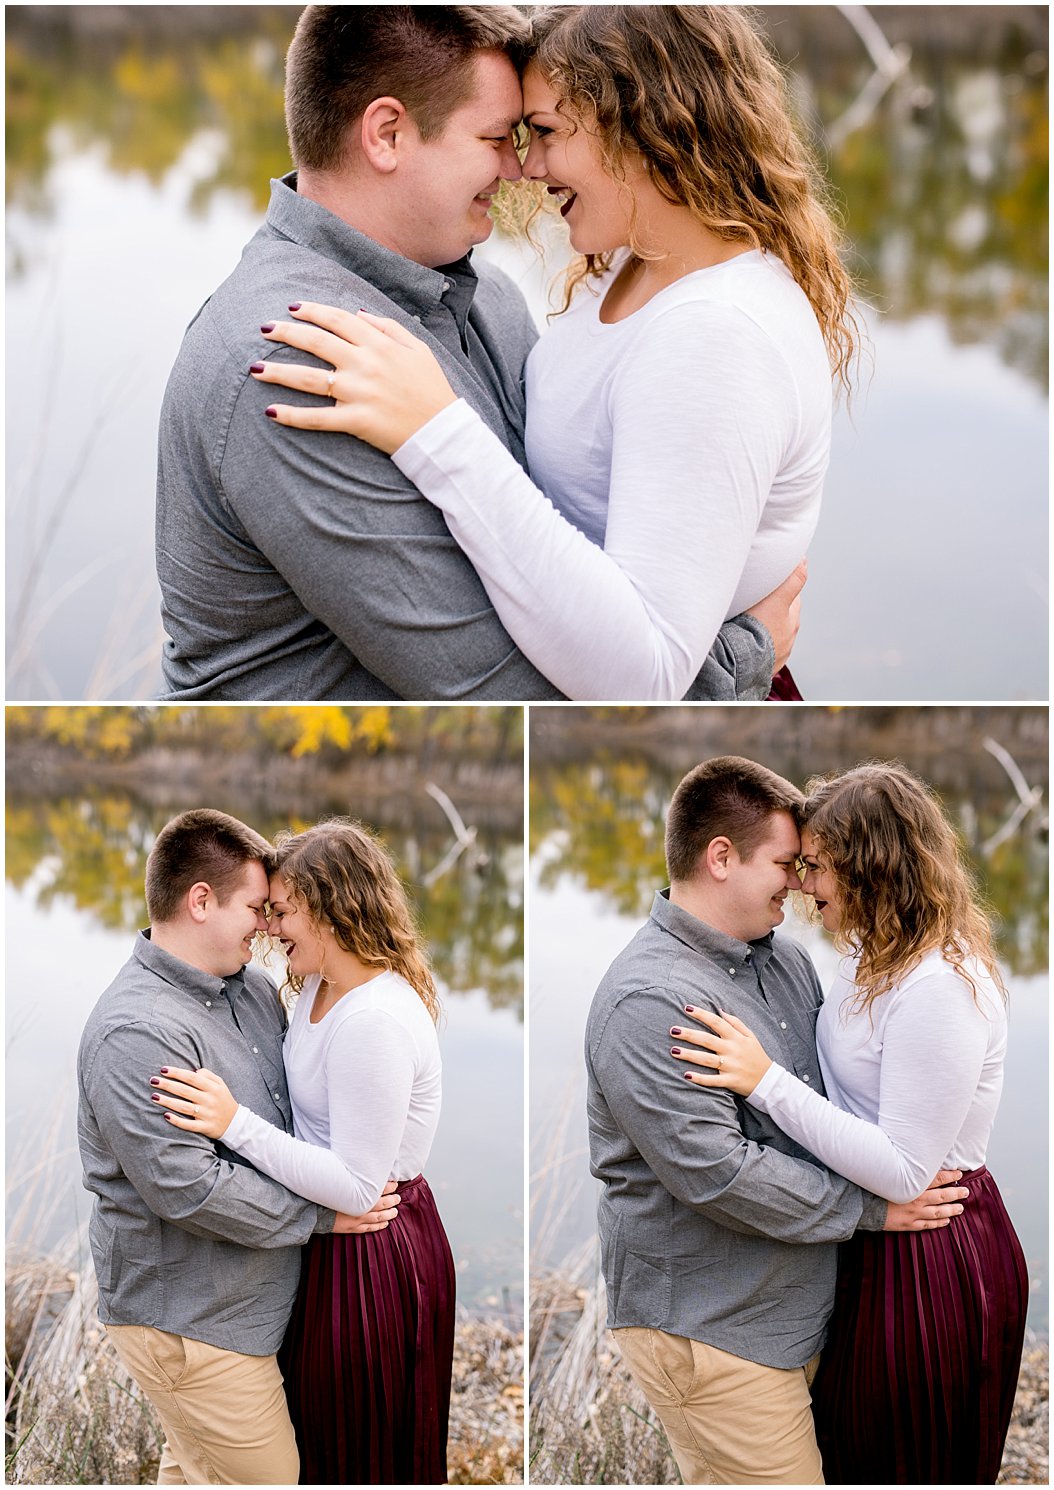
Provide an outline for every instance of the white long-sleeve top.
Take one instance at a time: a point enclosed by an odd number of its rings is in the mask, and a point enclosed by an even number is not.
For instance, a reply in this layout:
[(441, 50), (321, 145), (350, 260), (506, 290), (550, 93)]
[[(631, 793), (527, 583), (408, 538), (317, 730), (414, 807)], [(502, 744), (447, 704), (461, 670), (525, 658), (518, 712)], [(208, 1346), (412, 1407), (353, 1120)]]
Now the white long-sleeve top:
[(681, 699), (693, 682), (723, 622), (770, 594), (804, 557), (815, 528), (830, 445), (832, 393), (828, 360), (815, 314), (787, 268), (773, 256), (753, 251), (688, 275), (657, 294), (638, 311), (611, 325), (601, 321), (602, 296), (585, 289), (532, 349), (526, 370), (528, 475), (463, 400), (446, 408), (394, 453), (395, 463), (444, 514), (448, 527), (475, 567), (506, 629), (535, 666), (571, 699)]
[(907, 1202), (922, 1193), (940, 1168), (971, 1170), (982, 1166), (1002, 1087), (1007, 1028), (1004, 1002), (985, 970), (974, 962), (968, 965), (979, 994), (976, 1003), (969, 986), (937, 952), (932, 952), (896, 987), (873, 1001), (869, 1011), (853, 1012), (855, 959), (845, 959), (819, 1013), (816, 1032), (819, 1062), (827, 1092), (827, 1100), (775, 1062), (746, 1100), (771, 1116), (782, 1129), (834, 1171), (892, 1202)]
[(315, 1025), (310, 1018), (320, 980), (317, 974), (306, 980), (284, 1041), (284, 1058), (296, 1136), (287, 1135), (241, 1104), (221, 1141), (296, 1194), (337, 1211), (359, 1216), (373, 1207), (388, 1179), (407, 1180), (423, 1171), (435, 1135), (441, 1103), (441, 1062), (435, 1026), (419, 995), (399, 974), (385, 972), (345, 994)]

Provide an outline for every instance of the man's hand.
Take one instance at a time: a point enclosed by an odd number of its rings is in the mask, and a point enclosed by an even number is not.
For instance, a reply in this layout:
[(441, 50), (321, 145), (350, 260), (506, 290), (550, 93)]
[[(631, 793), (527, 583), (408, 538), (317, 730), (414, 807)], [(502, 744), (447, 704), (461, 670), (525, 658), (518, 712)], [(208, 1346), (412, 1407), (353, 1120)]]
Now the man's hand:
[(964, 1205), (957, 1203), (969, 1197), (970, 1189), (954, 1185), (963, 1172), (941, 1170), (926, 1191), (916, 1199), (907, 1203), (888, 1203), (884, 1231), (920, 1231), (943, 1228), (950, 1224), (950, 1219), (962, 1213)]
[(775, 674), (788, 663), (800, 624), (800, 595), (809, 575), (807, 561), (804, 557), (789, 577), (776, 589), (746, 612), (762, 623), (772, 637), (775, 651)]
[(338, 1212), (333, 1227), (333, 1234), (361, 1234), (384, 1230), (396, 1216), (401, 1197), (397, 1192), (397, 1182), (389, 1181), (385, 1186), (377, 1202), (370, 1211), (359, 1216), (353, 1216)]

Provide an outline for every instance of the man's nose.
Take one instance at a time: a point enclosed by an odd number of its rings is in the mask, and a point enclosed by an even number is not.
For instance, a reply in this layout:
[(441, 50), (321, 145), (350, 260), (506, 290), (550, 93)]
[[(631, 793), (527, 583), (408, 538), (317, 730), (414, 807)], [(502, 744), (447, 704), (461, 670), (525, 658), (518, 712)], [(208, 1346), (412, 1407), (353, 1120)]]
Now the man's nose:
[(261, 910), (256, 913), (256, 927), (257, 931), (267, 932), (269, 927), (269, 921), (265, 912)]
[(521, 179), (523, 173), (519, 157), (511, 138), (511, 136), (504, 141), (500, 154), (500, 166), (499, 173), (500, 179), (514, 181)]

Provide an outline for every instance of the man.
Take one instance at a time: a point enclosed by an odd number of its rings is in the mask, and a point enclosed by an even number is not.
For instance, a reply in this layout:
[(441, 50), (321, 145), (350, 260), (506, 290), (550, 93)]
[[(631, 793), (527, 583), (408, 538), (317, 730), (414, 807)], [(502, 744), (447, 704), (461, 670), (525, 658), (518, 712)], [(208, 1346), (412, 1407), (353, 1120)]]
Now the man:
[[(527, 26), (512, 6), (308, 6), (301, 18), (287, 60), (286, 110), (294, 172), (273, 184), (269, 214), (236, 268), (191, 323), (170, 379), (160, 422), (156, 541), (165, 628), (164, 672), (169, 699), (548, 699), (561, 697), (515, 647), (439, 513), (382, 453), (347, 437), (277, 428), (263, 414), (274, 392), (248, 374), (264, 358), (315, 359), (264, 340), (259, 332), (302, 299), (390, 316), (429, 343), (452, 386), (523, 463), (523, 366), (536, 334), (522, 296), (500, 271), (470, 264), (470, 250), (490, 235), (489, 204), (502, 183), (522, 174), (511, 136), (522, 111), (519, 78), (511, 57)], [(748, 614), (724, 626), (691, 694), (701, 697), (764, 697), (794, 638), (800, 575)]]
[(202, 809), (184, 813), (162, 828), (147, 861), (146, 896), (152, 926), (89, 1017), (80, 1046), (78, 1131), (86, 1187), (95, 1194), (89, 1233), (99, 1288), (99, 1314), (119, 1356), (156, 1408), (165, 1433), (158, 1483), (298, 1483), (299, 1460), (275, 1355), (289, 1319), (299, 1276), (299, 1248), (313, 1232), (378, 1230), (394, 1215), (395, 1196), (362, 1218), (341, 1217), (299, 1198), (217, 1143), (170, 1127), (151, 1099), (150, 1081), (164, 1066), (207, 1067), (223, 1077), (239, 1100), (289, 1133), (293, 1127), (282, 1058), (284, 1018), (274, 985), (260, 972), (247, 968), (255, 935), (263, 930), (272, 852), (267, 840), (225, 813)]
[(665, 842), (671, 889), (656, 896), (649, 922), (615, 961), (596, 992), (586, 1027), (591, 1170), (603, 1183), (598, 1217), (611, 1327), (631, 1372), (666, 1428), (684, 1482), (823, 1484), (807, 1390), (834, 1300), (836, 1244), (859, 1228), (905, 1230), (946, 1224), (966, 1190), (936, 1188), (909, 1205), (890, 1205), (822, 1167), (769, 1120), (730, 1093), (691, 1086), (669, 1054), (671, 1028), (682, 1023), (686, 1004), (739, 1014), (780, 1063), (823, 1091), (813, 1032), (822, 994), (811, 961), (800, 945), (773, 937), (787, 893), (797, 887), (799, 793), (790, 783), (750, 761), (726, 756), (702, 763), (679, 784), (669, 810)]

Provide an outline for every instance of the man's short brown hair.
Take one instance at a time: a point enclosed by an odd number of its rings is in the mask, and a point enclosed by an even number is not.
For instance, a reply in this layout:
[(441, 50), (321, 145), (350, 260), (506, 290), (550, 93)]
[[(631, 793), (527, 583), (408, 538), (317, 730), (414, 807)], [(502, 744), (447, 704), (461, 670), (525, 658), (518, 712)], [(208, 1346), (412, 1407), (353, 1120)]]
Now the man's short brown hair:
[(291, 155), (297, 167), (323, 171), (337, 169), (345, 159), (348, 128), (376, 98), (391, 96), (401, 101), (425, 140), (439, 134), (453, 110), (472, 96), (474, 82), (473, 57), (480, 51), (500, 51), (517, 61), (531, 29), (525, 17), (512, 6), (380, 5), (309, 5), (301, 14), (286, 60), (286, 119)]
[(166, 823), (156, 838), (147, 860), (145, 888), (148, 913), (152, 924), (164, 924), (174, 918), (186, 893), (194, 883), (205, 882), (212, 888), (220, 903), (224, 904), (243, 879), (248, 864), (258, 861), (269, 875), (275, 862), (273, 847), (262, 835), (228, 814), (212, 809), (194, 809), (183, 813)]
[(775, 812), (788, 812), (798, 823), (804, 798), (799, 788), (765, 767), (741, 757), (725, 756), (702, 762), (685, 776), (676, 789), (667, 816), (665, 842), (667, 869), (671, 883), (693, 880), (709, 844), (716, 837), (727, 837), (743, 860), (747, 862), (767, 835), (768, 821)]

